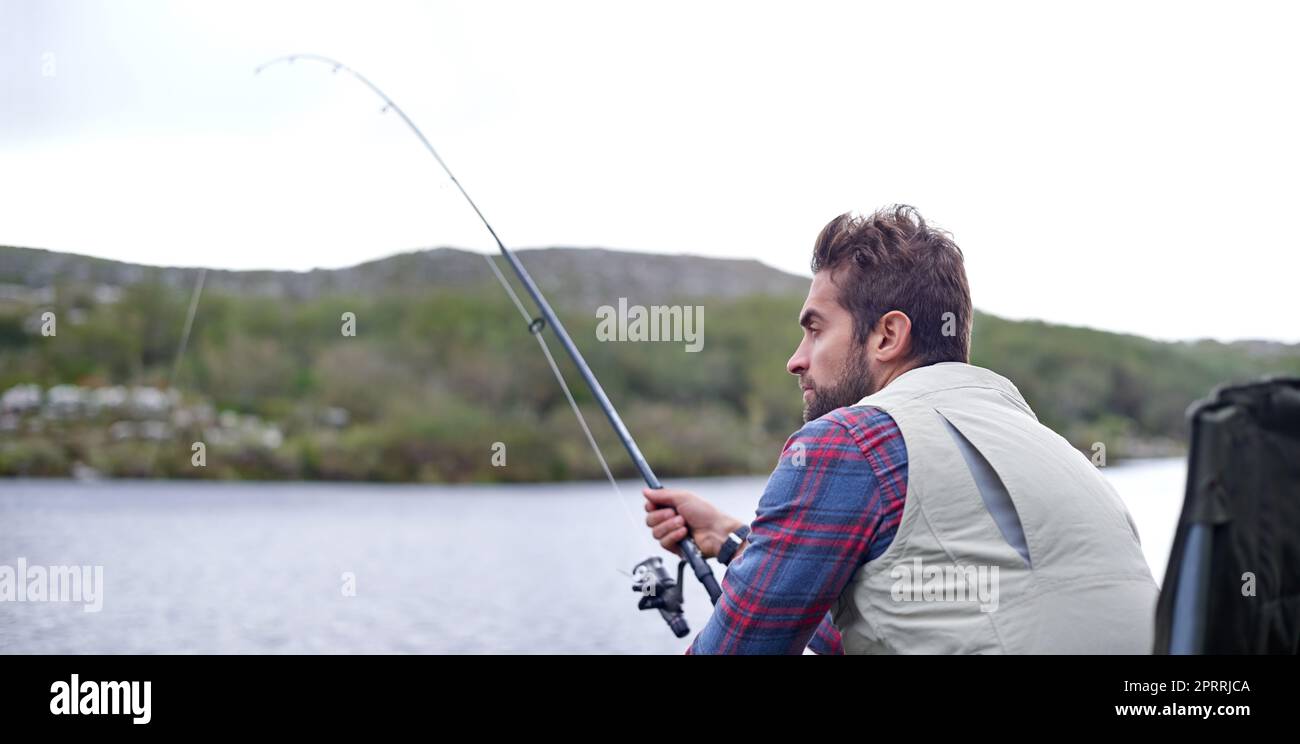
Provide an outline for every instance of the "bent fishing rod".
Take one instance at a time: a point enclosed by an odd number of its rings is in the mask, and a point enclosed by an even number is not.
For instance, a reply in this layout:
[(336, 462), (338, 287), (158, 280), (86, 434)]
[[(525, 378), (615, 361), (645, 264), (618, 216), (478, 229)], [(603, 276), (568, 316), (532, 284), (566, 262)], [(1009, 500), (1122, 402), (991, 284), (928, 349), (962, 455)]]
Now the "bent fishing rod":
[[(333, 67), (333, 72), (346, 71), (384, 102), (383, 112), (394, 111), (436, 161), (470, 206), (491, 235), (501, 255), (510, 266), (540, 312), (538, 318), (530, 315), (490, 255), (484, 255), (493, 272), (525, 320), (529, 332), (536, 337), (588, 440), (616, 492), (617, 485), (542, 335), (548, 325), (582, 377), (648, 487), (655, 490), (663, 488), (592, 370), (540, 290), (525, 268), (501, 240), (482, 212), (420, 129), (396, 103), (372, 82), (355, 70), (331, 58), (310, 54), (297, 54), (274, 59), (256, 68), (255, 75), (279, 63), (291, 64), (300, 59)], [(642, 595), (638, 607), (643, 610), (657, 609), (678, 638), (690, 632), (682, 612), (682, 581), (685, 565), (690, 565), (696, 577), (704, 586), (715, 605), (722, 592), (706, 560), (689, 533), (678, 545), (684, 560), (679, 563), (675, 582), (663, 567), (661, 559), (656, 556), (644, 560), (634, 568), (635, 583), (632, 589)]]

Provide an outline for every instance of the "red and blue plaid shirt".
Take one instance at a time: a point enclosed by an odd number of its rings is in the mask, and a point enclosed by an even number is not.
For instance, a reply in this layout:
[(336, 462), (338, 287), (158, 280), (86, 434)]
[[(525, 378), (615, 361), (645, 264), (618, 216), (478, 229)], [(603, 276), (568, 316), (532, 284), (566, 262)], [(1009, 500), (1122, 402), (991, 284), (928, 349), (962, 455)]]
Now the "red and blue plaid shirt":
[(893, 539), (902, 516), (907, 480), (907, 452), (894, 419), (877, 407), (842, 407), (808, 424), (789, 438), (759, 503), (746, 548), (730, 564), (722, 582), (722, 595), (708, 623), (689, 647), (687, 654), (800, 654), (807, 647), (820, 654), (842, 654), (840, 635), (831, 623), (829, 611), (859, 566), (884, 553)]

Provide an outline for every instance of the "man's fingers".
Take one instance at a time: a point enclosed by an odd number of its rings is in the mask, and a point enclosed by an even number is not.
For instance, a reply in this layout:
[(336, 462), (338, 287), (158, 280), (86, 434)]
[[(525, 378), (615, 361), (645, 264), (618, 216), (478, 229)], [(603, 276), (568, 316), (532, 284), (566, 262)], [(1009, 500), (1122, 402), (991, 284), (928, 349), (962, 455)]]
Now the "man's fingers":
[(664, 537), (660, 539), (661, 546), (671, 551), (676, 552), (677, 544), (687, 536), (687, 531), (685, 527), (674, 529)]
[(688, 534), (688, 528), (684, 518), (678, 514), (677, 509), (685, 502), (696, 497), (691, 492), (677, 489), (656, 489), (644, 488), (643, 493), (646, 499), (645, 508), (647, 514), (646, 523), (652, 530), (653, 537), (667, 550), (680, 556), (678, 545)]
[[(659, 523), (653, 527), (652, 532), (653, 537), (658, 540), (665, 541), (674, 534), (680, 532), (683, 538), (686, 534), (686, 529), (684, 520), (680, 516), (676, 516), (671, 519), (666, 520)], [(678, 537), (677, 540), (673, 540), (674, 543), (682, 538)]]
[(675, 507), (682, 501), (689, 498), (693, 495), (688, 491), (673, 489), (656, 489), (644, 488), (643, 493), (648, 501), (659, 506), (670, 506)]
[(656, 509), (648, 514), (646, 518), (646, 525), (653, 528), (665, 520), (676, 516), (676, 512), (671, 509)]

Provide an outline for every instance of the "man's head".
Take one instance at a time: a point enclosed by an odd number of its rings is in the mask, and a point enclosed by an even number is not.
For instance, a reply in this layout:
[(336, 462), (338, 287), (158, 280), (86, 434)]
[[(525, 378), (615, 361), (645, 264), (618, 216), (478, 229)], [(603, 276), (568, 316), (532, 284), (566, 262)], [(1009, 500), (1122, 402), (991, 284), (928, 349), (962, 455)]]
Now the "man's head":
[(804, 420), (809, 421), (872, 394), (909, 369), (945, 361), (969, 362), (972, 305), (961, 251), (948, 234), (927, 225), (915, 208), (895, 205), (864, 217), (844, 213), (823, 227), (815, 243), (811, 265), (814, 279), (799, 319), (805, 335), (786, 368), (799, 377), (804, 394)]

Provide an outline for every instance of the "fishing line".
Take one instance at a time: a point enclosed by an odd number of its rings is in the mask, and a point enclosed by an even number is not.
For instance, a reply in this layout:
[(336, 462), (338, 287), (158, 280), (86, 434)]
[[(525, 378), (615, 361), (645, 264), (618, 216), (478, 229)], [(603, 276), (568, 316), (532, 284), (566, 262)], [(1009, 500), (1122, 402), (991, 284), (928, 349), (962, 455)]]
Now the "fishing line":
[[(644, 538), (644, 533), (628, 505), (594, 436), (566, 382), (542, 333), (542, 324), (529, 313), (514, 289), (499, 268), (491, 255), (483, 255), (493, 274), (506, 292), (536, 339), (586, 438), (617, 498), (624, 514), (638, 538)], [(348, 72), (382, 99), (385, 105), (381, 112), (394, 111), (414, 133), (428, 152), (434, 157), (486, 227), (502, 251), (506, 250), (502, 242), (477, 206), (423, 133), (397, 104), (364, 76), (339, 62), (322, 56), (302, 54), (277, 58), (256, 68), (255, 74), (277, 63), (292, 63), (299, 58), (332, 66), (335, 73), (341, 70)]]
[[(367, 87), (384, 102), (383, 112), (393, 110), (417, 137), (469, 204), (493, 238), (500, 253), (541, 312), (540, 317), (532, 318), (490, 256), (486, 256), (494, 273), (526, 320), (531, 334), (537, 337), (548, 362), (561, 386), (628, 517), (635, 522), (607, 465), (542, 335), (546, 325), (550, 325), (553, 333), (564, 348), (646, 483), (653, 490), (662, 486), (578, 348), (525, 268), (504, 244), (481, 211), (420, 129), (392, 99), (360, 73), (331, 58), (310, 54), (297, 54), (274, 59), (256, 68), (254, 73), (259, 74), (268, 67), (281, 63), (290, 64), (300, 59), (332, 66), (334, 73), (344, 70)], [(690, 533), (678, 544), (685, 565), (689, 564), (698, 580), (702, 583), (714, 604), (721, 597), (721, 588)], [(658, 608), (679, 636), (685, 632), (685, 624), (680, 615), (680, 596), (669, 596), (666, 601), (644, 602), (658, 595), (643, 598), (643, 609)], [(638, 565), (658, 569), (658, 558), (653, 558)], [(671, 589), (673, 584), (661, 583)], [(679, 580), (682, 569), (679, 565)]]
[[(203, 291), (207, 269), (199, 268), (195, 286), (192, 292), (180, 341), (174, 359), (167, 385), (167, 390), (169, 394), (174, 390), (179, 374), (181, 364), (188, 344), (201, 295)], [(152, 474), (155, 468), (160, 441), (155, 438), (150, 452), (149, 461), (149, 473)]]
[[(630, 510), (616, 481), (603, 455), (554, 358), (544, 337), (539, 330), (531, 334), (536, 338), (544, 355), (575, 415), (589, 443), (620, 503), (623, 511), (638, 538), (643, 537), (644, 533), (640, 530), (640, 526)], [(532, 326), (533, 319), (526, 310), (516, 293), (490, 255), (483, 255), (492, 271), (519, 311), (525, 322)]]

